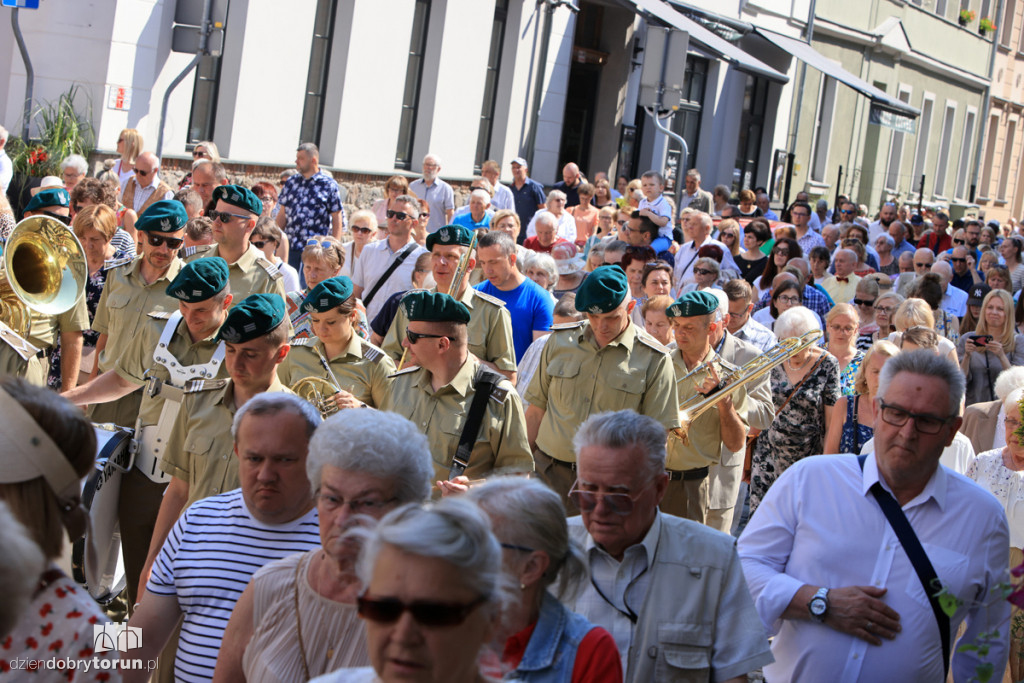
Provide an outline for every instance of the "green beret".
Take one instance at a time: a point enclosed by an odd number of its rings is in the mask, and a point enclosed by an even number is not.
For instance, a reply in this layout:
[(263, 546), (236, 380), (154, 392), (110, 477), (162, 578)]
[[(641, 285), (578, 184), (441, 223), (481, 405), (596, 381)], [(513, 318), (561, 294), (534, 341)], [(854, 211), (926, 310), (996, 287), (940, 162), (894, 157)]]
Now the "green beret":
[(189, 219), (184, 206), (181, 202), (174, 200), (161, 200), (151, 205), (142, 212), (137, 219), (135, 225), (136, 229), (145, 232), (157, 232), (168, 233), (175, 232), (184, 228)]
[(468, 324), (470, 317), (469, 309), (463, 304), (447, 294), (423, 291), (417, 291), (409, 294), (404, 297), (401, 304), (409, 321), (446, 322), (454, 322)]
[(444, 226), (439, 229), (435, 232), (428, 235), (426, 239), (426, 249), (431, 252), (435, 245), (441, 245), (445, 246), (449, 245), (470, 246), (473, 238), (473, 231), (466, 227), (452, 224)]
[(337, 307), (349, 299), (353, 293), (353, 285), (351, 279), (345, 276), (337, 276), (323, 281), (311, 290), (302, 303), (302, 310), (306, 312), (313, 312), (322, 313)]
[(575, 306), (578, 311), (593, 314), (609, 313), (617, 308), (626, 298), (629, 294), (630, 289), (625, 272), (619, 267), (615, 265), (605, 265), (597, 268), (586, 277), (577, 291)]
[(285, 318), (285, 304), (283, 298), (275, 293), (252, 294), (230, 310), (216, 338), (229, 343), (243, 343), (264, 336), (276, 328)]
[(33, 196), (24, 210), (26, 211), (37, 211), (50, 206), (57, 206), (68, 207), (70, 203), (69, 194), (64, 188), (55, 188), (40, 191), (34, 196)]
[(195, 260), (183, 267), (166, 289), (167, 295), (188, 303), (196, 303), (210, 299), (224, 289), (229, 281), (229, 268), (226, 260), (220, 257), (212, 256)]
[(223, 185), (214, 189), (212, 196), (213, 201), (221, 201), (259, 216), (263, 211), (263, 203), (252, 191), (239, 185)]
[(670, 318), (702, 316), (712, 313), (719, 307), (719, 299), (708, 291), (691, 291), (680, 296), (666, 311), (666, 316)]

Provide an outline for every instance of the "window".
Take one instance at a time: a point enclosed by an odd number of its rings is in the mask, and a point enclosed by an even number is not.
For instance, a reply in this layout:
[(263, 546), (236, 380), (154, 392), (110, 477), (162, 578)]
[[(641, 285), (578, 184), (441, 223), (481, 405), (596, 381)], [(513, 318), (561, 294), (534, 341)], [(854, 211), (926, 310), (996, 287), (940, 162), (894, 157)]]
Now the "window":
[(960, 155), (954, 197), (962, 200), (967, 199), (968, 191), (967, 185), (969, 172), (974, 130), (976, 119), (976, 111), (968, 109), (965, 116)]
[(826, 178), (829, 146), (836, 98), (836, 80), (822, 75), (822, 81), (819, 94), (818, 109), (815, 121), (814, 134), (812, 144), (810, 177), (813, 182), (824, 183)]
[(475, 161), (474, 173), (479, 173), (481, 166), (488, 157), (492, 136), (497, 90), (508, 9), (508, 0), (497, 0), (493, 19), (491, 40), (486, 73), (485, 84)]
[[(891, 143), (889, 153), (889, 160), (886, 175), (885, 189), (894, 192), (898, 192), (902, 183), (900, 175), (905, 137), (904, 131), (894, 130), (891, 139)], [(907, 89), (901, 87), (899, 91), (898, 98), (901, 102), (909, 103), (911, 92)]]
[(1000, 166), (1000, 174), (997, 195), (998, 200), (1003, 201), (1007, 200), (1007, 189), (1012, 162), (1013, 146), (1015, 135), (1016, 121), (1009, 121), (1007, 127), (1002, 158)]
[[(732, 186), (734, 191), (753, 188), (757, 184), (758, 162), (761, 149), (767, 99), (768, 80), (747, 75), (743, 104), (743, 112), (741, 118)], [(828, 145), (827, 138), (823, 144)]]
[(933, 107), (934, 103), (933, 96), (926, 94), (923, 99), (917, 135), (914, 166), (912, 172), (911, 187), (915, 193), (920, 186), (920, 178), (925, 172)]
[(303, 112), (300, 131), (300, 142), (310, 142), (319, 145), (323, 114), (324, 97), (326, 89), (335, 14), (337, 0), (317, 0)]
[(935, 7), (935, 14), (941, 17), (946, 17), (947, 8), (947, 4), (946, 0), (936, 0)]
[[(708, 60), (694, 55), (688, 55), (686, 59), (683, 90), (679, 109), (671, 119), (669, 125), (672, 130), (686, 141), (689, 155), (682, 173), (695, 166), (699, 148), (702, 111), (709, 64)], [(681, 147), (676, 140), (669, 138), (667, 158), (681, 159)]]
[(941, 197), (946, 197), (946, 184), (949, 161), (949, 149), (952, 142), (953, 129), (955, 121), (956, 104), (947, 101), (941, 132), (935, 175), (934, 194)]
[(187, 144), (192, 145), (203, 140), (212, 140), (214, 133), (214, 124), (216, 112), (221, 64), (221, 58), (209, 55), (205, 55), (200, 57), (197, 67), (189, 123)]
[(999, 26), (1000, 34), (999, 44), (1010, 48), (1012, 39), (1016, 9), (1016, 0), (1005, 0), (1003, 17)]
[(410, 43), (409, 55), (396, 153), (396, 168), (411, 169), (411, 159), (413, 147), (416, 118), (422, 74), (424, 53), (427, 40), (430, 6), (430, 0), (416, 0)]
[(991, 175), (994, 159), (995, 148), (999, 125), (999, 114), (993, 114), (990, 118), (990, 123), (987, 136), (985, 153), (981, 183), (979, 190), (980, 196), (987, 198), (990, 196), (992, 176)]

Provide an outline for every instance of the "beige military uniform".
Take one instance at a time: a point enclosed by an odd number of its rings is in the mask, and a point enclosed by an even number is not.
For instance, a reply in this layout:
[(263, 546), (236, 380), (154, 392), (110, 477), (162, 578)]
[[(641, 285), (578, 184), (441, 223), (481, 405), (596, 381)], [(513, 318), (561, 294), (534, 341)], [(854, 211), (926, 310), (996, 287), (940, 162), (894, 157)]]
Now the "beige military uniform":
[[(378, 407), (384, 402), (390, 380), (389, 376), (395, 372), (395, 365), (382, 350), (354, 334), (345, 350), (338, 356), (328, 359), (329, 364), (342, 389), (349, 392), (359, 401), (373, 407)], [(316, 336), (291, 340), (291, 348), (287, 356), (278, 367), (278, 375), (283, 383), (290, 387), (303, 378), (313, 376), (333, 383), (321, 362), (321, 357), (326, 357), (326, 349)]]
[[(172, 261), (166, 273), (151, 283), (146, 283), (139, 274), (144, 258), (140, 257), (110, 262), (105, 266), (107, 275), (92, 327), (94, 331), (107, 335), (106, 346), (98, 357), (99, 374), (112, 369), (125, 349), (133, 339), (137, 338), (149, 319), (147, 314), (151, 312), (170, 312), (178, 310), (178, 301), (166, 294), (166, 288), (184, 266), (184, 262), (177, 258)], [(88, 412), (90, 419), (99, 423), (111, 422), (118, 425), (129, 427), (134, 425), (139, 413), (142, 398), (140, 392), (133, 392), (119, 400), (92, 405)]]
[[(201, 499), (237, 488), (240, 484), (231, 431), (232, 422), (239, 406), (235, 405), (233, 387), (230, 379), (198, 381), (187, 389), (170, 437), (166, 454), (161, 463), (162, 470), (189, 483), (189, 495), (184, 508)], [(276, 376), (267, 391), (292, 393)]]
[[(448, 480), (453, 458), (475, 393), (473, 382), (481, 363), (471, 356), (448, 385), (434, 392), (430, 373), (422, 368), (409, 368), (394, 375), (390, 390), (380, 409), (398, 413), (413, 422), (428, 438), (433, 459), (435, 480)], [(530, 472), (535, 469), (526, 434), (525, 418), (521, 402), (510, 381), (502, 380), (491, 393), (476, 442), (470, 454), (469, 465), (464, 474), (472, 480), (499, 470), (503, 472)]]
[[(275, 265), (265, 258), (262, 251), (251, 245), (235, 263), (229, 265), (229, 283), (234, 305), (238, 304), (251, 294), (262, 293), (277, 293), (286, 301), (283, 277)], [(187, 258), (188, 264), (199, 258), (219, 255), (219, 244), (210, 246), (197, 248), (196, 252)]]
[(679, 427), (674, 373), (667, 349), (647, 334), (631, 323), (619, 337), (603, 348), (599, 348), (586, 321), (555, 326), (542, 352), (538, 367), (524, 398), (528, 403), (545, 411), (537, 437), (537, 447), (552, 458), (565, 463), (575, 463), (572, 439), (581, 423), (594, 413), (629, 409), (656, 419), (667, 429)]
[(4, 323), (0, 321), (0, 352), (0, 374), (21, 377), (36, 386), (46, 387), (46, 372), (42, 361), (39, 356), (39, 349), (29, 343)]
[[(516, 364), (510, 313), (501, 300), (472, 288), (468, 287), (459, 299), (470, 311), (470, 320), (467, 326), (468, 342), (468, 350), (479, 359), (492, 363), (500, 370), (515, 372)], [(394, 320), (382, 344), (382, 348), (397, 362), (401, 359), (403, 352), (402, 341), (405, 337), (408, 321), (404, 308), (400, 305)], [(430, 291), (437, 291), (436, 287)]]
[[(49, 350), (55, 344), (59, 334), (77, 332), (81, 332), (90, 328), (89, 316), (84, 294), (72, 308), (58, 315), (47, 315), (32, 311), (28, 341), (34, 346), (45, 351)], [(49, 362), (47, 357), (40, 358), (45, 374), (49, 373)]]

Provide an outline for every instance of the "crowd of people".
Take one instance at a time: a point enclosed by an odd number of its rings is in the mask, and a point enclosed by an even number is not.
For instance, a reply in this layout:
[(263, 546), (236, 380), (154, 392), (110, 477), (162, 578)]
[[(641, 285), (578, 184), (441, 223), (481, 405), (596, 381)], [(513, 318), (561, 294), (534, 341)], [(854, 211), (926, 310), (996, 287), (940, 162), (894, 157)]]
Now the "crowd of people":
[[(280, 183), (232, 184), (212, 142), (196, 144), (191, 172), (172, 189), (136, 130), (124, 130), (113, 167), (93, 179), (79, 159), (66, 159), (64, 178), (45, 178), (22, 215), (75, 233), (87, 261), (83, 294), (68, 311), (0, 322), (0, 403), (4, 403), (0, 476), (0, 574), (12, 599), (0, 608), (0, 671), (56, 658), (159, 661), (155, 671), (115, 665), (60, 672), (59, 680), (194, 681), (742, 681), (759, 670), (768, 681), (966, 680), (984, 668), (1021, 679), (1023, 637), (1000, 590), (1024, 558), (1024, 301), (1024, 234), (1015, 226), (886, 203), (875, 216), (846, 197), (812, 204), (805, 193), (776, 211), (764, 189), (702, 188), (700, 172), (691, 169), (678, 207), (655, 170), (630, 178), (587, 177), (571, 162), (549, 189), (531, 178), (525, 158), (510, 161), (511, 185), (501, 183), (502, 166), (489, 160), (464, 192), (441, 179), (442, 158), (425, 156), (421, 178), (387, 178), (379, 201), (348, 214), (332, 174), (321, 170), (316, 146), (305, 142)], [(96, 646), (92, 626), (109, 617), (56, 563), (70, 541), (84, 541), (86, 564), (112, 532), (120, 536), (129, 626), (146, 634), (131, 653)], [(103, 445), (100, 422), (132, 429), (131, 459), (114, 486), (88, 488), (86, 499), (110, 496), (119, 523), (113, 529), (93, 527), (80, 489)], [(26, 227), (9, 217), (0, 221), (4, 241)]]

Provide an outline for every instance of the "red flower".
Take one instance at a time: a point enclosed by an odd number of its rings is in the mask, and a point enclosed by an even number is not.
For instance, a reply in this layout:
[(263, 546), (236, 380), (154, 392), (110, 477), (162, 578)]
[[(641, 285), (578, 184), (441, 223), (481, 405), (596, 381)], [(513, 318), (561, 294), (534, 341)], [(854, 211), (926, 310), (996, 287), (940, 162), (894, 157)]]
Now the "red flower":
[(84, 614), (82, 612), (76, 609), (68, 613), (66, 618), (69, 619), (75, 619), (80, 617)]
[(87, 647), (79, 651), (78, 658), (86, 658), (90, 657), (95, 653), (91, 647)]
[(13, 640), (11, 636), (9, 636), (3, 641), (2, 645), (2, 649), (10, 649)]
[(34, 637), (30, 637), (26, 639), (26, 647), (31, 648), (29, 649), (34, 649), (38, 648), (38, 642)]
[(44, 636), (48, 636), (52, 630), (53, 628), (53, 623), (49, 621), (42, 629), (42, 635)]
[(57, 651), (63, 648), (63, 641), (59, 639), (51, 644), (48, 649), (51, 651)]
[(60, 598), (64, 598), (65, 597), (67, 593), (65, 589), (61, 587), (57, 587), (55, 591), (56, 595)]
[(39, 612), (40, 617), (45, 617), (53, 611), (53, 606), (49, 603), (45, 603), (41, 608)]
[(98, 621), (98, 617), (94, 616), (91, 616), (88, 621), (89, 625), (94, 625), (99, 622)]
[(44, 162), (48, 160), (48, 155), (44, 150), (40, 150), (39, 153), (38, 157), (40, 162)]

